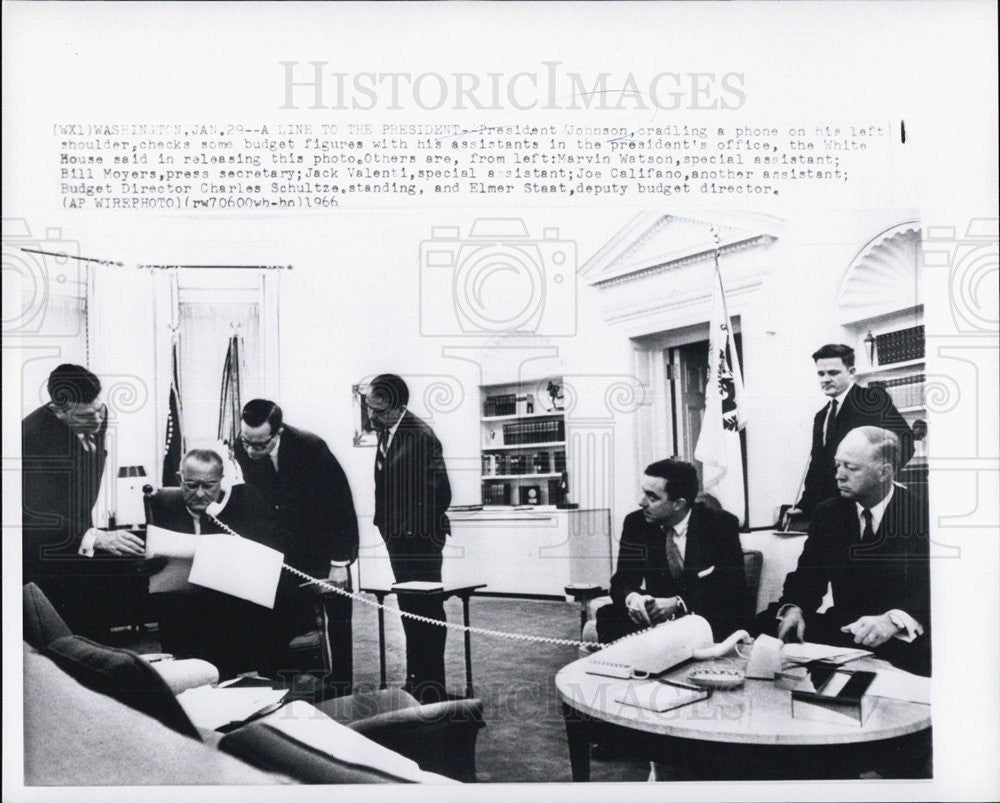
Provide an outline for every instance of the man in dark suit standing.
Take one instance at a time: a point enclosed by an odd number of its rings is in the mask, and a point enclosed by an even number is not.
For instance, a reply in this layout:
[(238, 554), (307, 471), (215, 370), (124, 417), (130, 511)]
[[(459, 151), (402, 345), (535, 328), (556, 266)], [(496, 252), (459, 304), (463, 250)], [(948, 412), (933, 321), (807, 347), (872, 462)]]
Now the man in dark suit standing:
[(750, 615), (738, 521), (732, 514), (694, 501), (698, 493), (698, 481), (695, 466), (682, 461), (668, 458), (647, 466), (641, 480), (640, 509), (629, 514), (624, 522), (616, 571), (611, 580), (612, 605), (597, 610), (597, 625), (599, 641), (606, 643), (648, 626), (657, 624), (688, 612), (704, 616), (711, 625), (716, 640), (722, 640), (732, 632), (745, 626)]
[[(158, 618), (161, 649), (176, 655), (202, 658), (216, 665), (223, 678), (254, 669), (271, 678), (280, 667), (277, 663), (287, 643), (274, 625), (271, 610), (233, 596), (188, 583), (184, 589), (152, 594)], [(178, 475), (180, 482), (179, 494), (171, 488), (162, 490), (148, 498), (148, 523), (175, 532), (199, 535), (236, 534), (285, 553), (284, 545), (269, 507), (251, 486), (239, 483), (223, 494), (222, 483), (224, 464), (220, 455), (211, 449), (192, 449), (183, 457)]]
[(812, 354), (821, 390), (831, 401), (815, 414), (814, 420), (810, 461), (805, 478), (801, 497), (795, 506), (786, 512), (786, 516), (810, 518), (818, 502), (838, 495), (834, 461), (838, 446), (847, 433), (859, 426), (875, 426), (894, 432), (901, 441), (900, 467), (908, 462), (914, 451), (912, 431), (894, 405), (888, 393), (880, 387), (860, 387), (855, 380), (855, 357), (853, 348), (842, 344), (827, 344)]
[(32, 412), (22, 421), (22, 503), (23, 583), (34, 582), (42, 589), (74, 632), (100, 639), (106, 637), (114, 601), (114, 573), (109, 568), (107, 555), (143, 555), (143, 543), (136, 535), (123, 531), (102, 531), (92, 528), (92, 511), (99, 494), (106, 461), (105, 438), (108, 424), (106, 407), (100, 398), (101, 384), (97, 377), (83, 366), (62, 363), (51, 372), (47, 385), (50, 402)]
[[(423, 581), (441, 582), (442, 577), (442, 549), (451, 528), (446, 512), (451, 500), (451, 491), (439, 440), (427, 424), (408, 410), (409, 391), (403, 379), (393, 374), (382, 374), (371, 382), (367, 400), (370, 420), (378, 435), (375, 468), (375, 522), (385, 542), (396, 582)], [(443, 699), (445, 691), (444, 655), (446, 636), (445, 627), (418, 622), (403, 616), (402, 622), (406, 636), (407, 672), (406, 689), (425, 702)], [(446, 620), (441, 596), (399, 595), (399, 607), (403, 611), (442, 621)]]
[[(777, 611), (777, 635), (784, 641), (807, 639), (812, 642), (861, 647), (909, 671), (930, 675), (930, 600), (928, 511), (926, 498), (892, 482), (899, 459), (899, 438), (887, 430), (867, 426), (854, 429), (842, 440), (836, 454), (836, 477), (840, 494), (817, 505), (797, 568), (787, 576)], [(824, 614), (816, 613), (830, 582), (835, 604)]]
[[(358, 551), (358, 524), (349, 483), (342, 468), (323, 440), (316, 435), (285, 424), (281, 408), (271, 400), (253, 399), (245, 405), (242, 412), (240, 444), (235, 451), (245, 482), (254, 486), (273, 509), (286, 546), (285, 562), (313, 576), (350, 591), (349, 565), (356, 559)], [(339, 694), (350, 694), (353, 685), (352, 636), (352, 603), (349, 597), (330, 592), (323, 609), (329, 616), (326, 626), (331, 647), (332, 676), (328, 682), (331, 690)], [(289, 638), (308, 629), (313, 616), (318, 586), (299, 587), (300, 579), (285, 572), (282, 582), (278, 613), (289, 629)]]

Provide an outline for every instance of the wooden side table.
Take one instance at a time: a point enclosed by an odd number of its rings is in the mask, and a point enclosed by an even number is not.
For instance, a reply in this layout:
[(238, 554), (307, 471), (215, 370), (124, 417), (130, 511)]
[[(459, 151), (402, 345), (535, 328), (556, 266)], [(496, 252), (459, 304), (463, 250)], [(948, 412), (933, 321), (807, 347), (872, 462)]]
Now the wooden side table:
[[(479, 584), (445, 585), (439, 590), (419, 590), (403, 588), (399, 586), (386, 587), (363, 587), (361, 591), (375, 595), (379, 604), (378, 617), (380, 672), (380, 689), (387, 689), (386, 670), (384, 611), (382, 606), (386, 597), (390, 594), (440, 595), (443, 601), (455, 595), (463, 601), (463, 621), (466, 628), (470, 626), (469, 600), (476, 591), (486, 587), (485, 583)], [(465, 697), (470, 698), (474, 697), (471, 652), (471, 634), (467, 628), (464, 637), (466, 680)]]

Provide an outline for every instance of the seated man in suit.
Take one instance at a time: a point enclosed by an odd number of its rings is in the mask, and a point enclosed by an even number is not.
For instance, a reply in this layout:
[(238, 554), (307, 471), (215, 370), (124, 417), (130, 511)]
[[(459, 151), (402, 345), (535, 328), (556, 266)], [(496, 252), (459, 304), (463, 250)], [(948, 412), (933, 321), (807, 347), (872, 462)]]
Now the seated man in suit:
[[(266, 676), (274, 676), (284, 644), (272, 611), (236, 597), (191, 584), (186, 589), (152, 595), (158, 614), (161, 648), (176, 655), (204, 658), (217, 666), (223, 678), (254, 669)], [(223, 496), (221, 484), (224, 464), (220, 454), (208, 449), (193, 449), (186, 454), (180, 465), (180, 497), (157, 494), (150, 499), (153, 524), (164, 529), (197, 535), (222, 534), (231, 531), (283, 552), (271, 509), (249, 485), (235, 485)]]
[[(817, 506), (797, 568), (787, 576), (777, 610), (777, 636), (785, 641), (797, 640), (862, 647), (909, 671), (930, 675), (930, 604), (928, 511), (925, 497), (892, 482), (900, 457), (900, 441), (892, 431), (864, 425), (849, 432), (837, 448), (836, 475), (840, 496), (823, 501)], [(829, 583), (832, 587), (834, 605), (825, 614), (816, 613)]]
[(694, 465), (675, 459), (656, 461), (647, 467), (641, 481), (640, 510), (629, 513), (624, 522), (616, 571), (611, 580), (612, 605), (597, 610), (598, 639), (605, 644), (640, 629), (666, 621), (687, 612), (695, 613), (709, 620), (716, 640), (722, 640), (735, 630), (744, 627), (748, 618), (746, 584), (738, 521), (732, 514), (695, 501), (698, 493), (698, 479)]

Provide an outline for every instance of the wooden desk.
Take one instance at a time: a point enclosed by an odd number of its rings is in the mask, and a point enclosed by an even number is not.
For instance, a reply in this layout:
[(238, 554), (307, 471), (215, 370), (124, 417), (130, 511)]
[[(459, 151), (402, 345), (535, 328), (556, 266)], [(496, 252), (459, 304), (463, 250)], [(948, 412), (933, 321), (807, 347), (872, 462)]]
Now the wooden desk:
[[(630, 682), (585, 673), (585, 658), (564, 667), (556, 676), (556, 688), (563, 705), (574, 782), (589, 780), (591, 742), (621, 743), (629, 755), (683, 766), (692, 776), (712, 780), (746, 778), (774, 779), (855, 777), (902, 750), (910, 750), (931, 723), (930, 706), (880, 699), (863, 726), (829, 724), (792, 718), (790, 692), (776, 687), (772, 681), (747, 680), (741, 690), (717, 691), (706, 701), (660, 713), (615, 702), (616, 693)], [(689, 662), (666, 673), (666, 679), (684, 680), (690, 669), (709, 665), (743, 670), (745, 659), (729, 657), (708, 662)], [(869, 658), (849, 663), (849, 669), (876, 669), (890, 666), (881, 660)]]
[[(463, 602), (463, 620), (466, 628), (470, 627), (469, 599), (476, 590), (487, 587), (485, 583), (478, 584), (445, 584), (441, 591), (431, 592), (398, 591), (391, 588), (381, 587), (362, 587), (360, 591), (374, 594), (379, 604), (378, 615), (380, 669), (380, 689), (387, 688), (386, 675), (384, 612), (382, 606), (387, 595), (395, 593), (426, 594), (430, 593), (440, 595), (444, 601), (453, 596), (458, 596)], [(472, 676), (471, 649), (471, 635), (467, 628), (464, 637), (466, 680), (466, 697), (471, 699), (474, 695)]]

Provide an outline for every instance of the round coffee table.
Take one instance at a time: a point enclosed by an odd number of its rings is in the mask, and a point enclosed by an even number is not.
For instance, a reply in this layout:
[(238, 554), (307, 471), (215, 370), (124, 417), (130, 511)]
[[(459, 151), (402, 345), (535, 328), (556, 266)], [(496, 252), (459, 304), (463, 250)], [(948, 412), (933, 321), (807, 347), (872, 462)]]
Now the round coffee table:
[[(791, 717), (791, 692), (777, 687), (773, 681), (747, 680), (741, 689), (716, 692), (706, 700), (661, 713), (617, 702), (615, 697), (631, 682), (586, 673), (586, 657), (564, 667), (556, 676), (556, 688), (562, 702), (574, 780), (589, 780), (590, 742), (615, 743), (623, 754), (680, 766), (692, 777), (711, 779), (759, 778), (778, 779), (857, 777), (862, 771), (888, 765), (924, 749), (931, 723), (930, 706), (880, 698), (864, 724), (831, 724)], [(745, 659), (729, 657), (709, 662), (689, 662), (663, 675), (667, 679), (684, 681), (689, 671), (709, 665), (729, 669), (744, 669)], [(850, 669), (879, 670), (890, 666), (879, 659), (865, 658), (846, 665)]]

